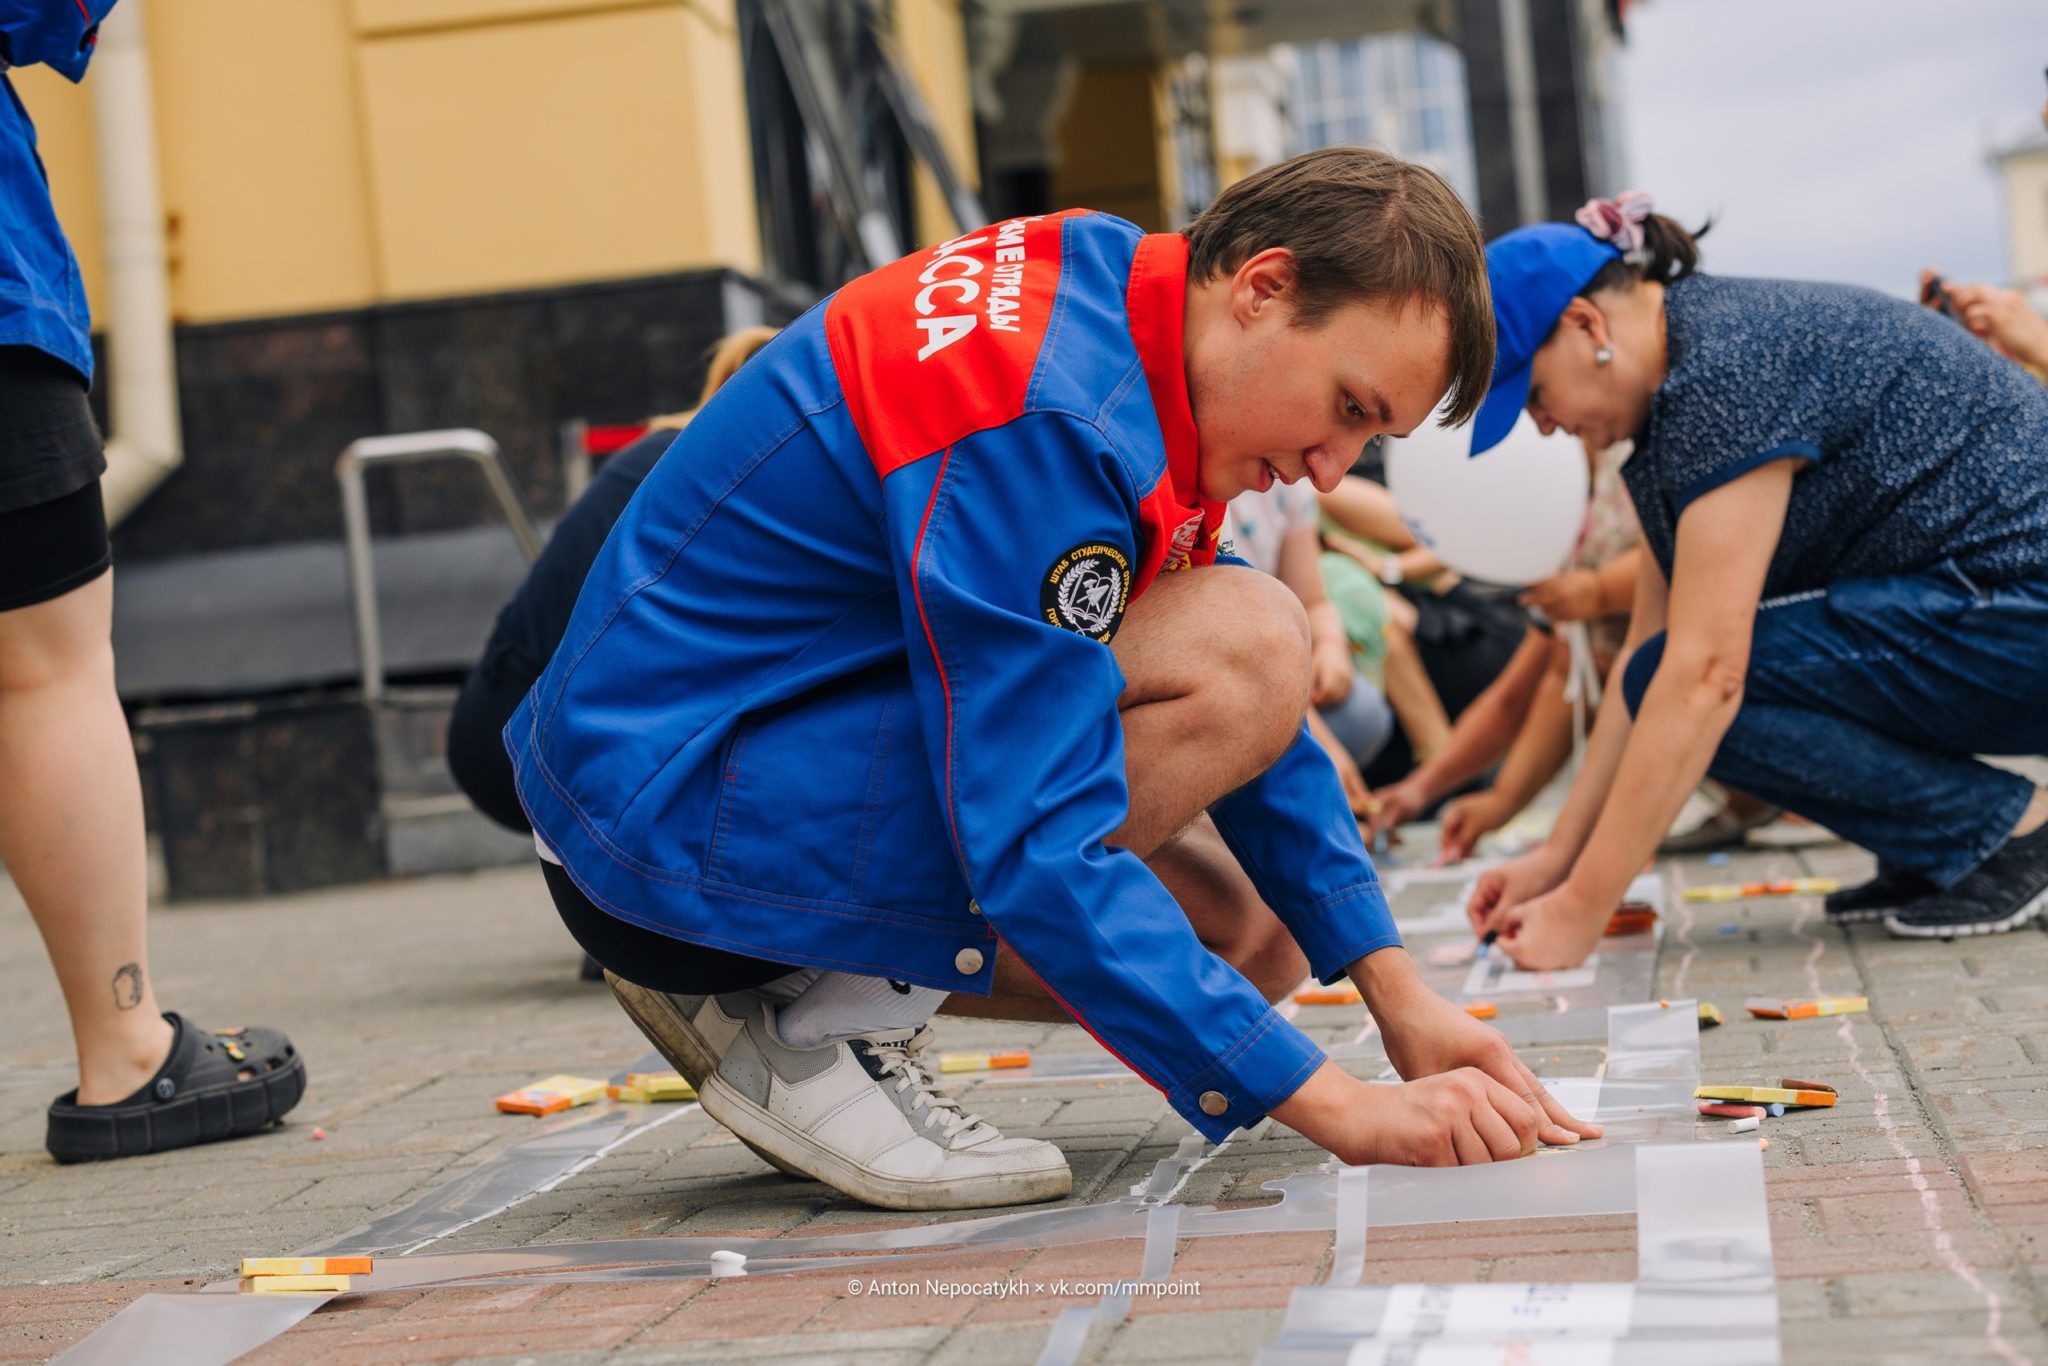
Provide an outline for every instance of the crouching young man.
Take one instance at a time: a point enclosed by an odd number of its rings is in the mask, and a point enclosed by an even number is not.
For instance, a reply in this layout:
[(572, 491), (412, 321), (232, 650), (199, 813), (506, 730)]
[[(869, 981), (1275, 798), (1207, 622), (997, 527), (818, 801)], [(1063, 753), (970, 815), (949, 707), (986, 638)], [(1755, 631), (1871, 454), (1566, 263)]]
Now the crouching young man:
[[(1117, 218), (1075, 210), (972, 231), (851, 282), (783, 333), (712, 400), (650, 474), (604, 547), (556, 656), (505, 733), (557, 907), (641, 1028), (700, 1089), (704, 1109), (773, 1164), (883, 1207), (973, 1207), (1059, 1198), (1072, 1184), (1064, 1156), (1048, 1142), (1005, 1137), (944, 1093), (920, 1057), (934, 1010), (1080, 1022), (1212, 1141), (1271, 1114), (1346, 1160), (1444, 1164), (1505, 1159), (1598, 1131), (1565, 1115), (1495, 1033), (1420, 986), (1327, 758), (1303, 731), (1309, 656), (1303, 612), (1277, 581), (1215, 560), (1223, 503), (1278, 479), (1332, 487), (1369, 437), (1411, 431), (1446, 397), (1461, 421), (1486, 392), (1494, 340), (1480, 235), (1453, 193), (1431, 172), (1369, 150), (1315, 152), (1240, 181), (1184, 234), (1147, 235)], [(1332, 1064), (1268, 1004), (1307, 971), (1358, 983), (1406, 1085), (1369, 1087)]]

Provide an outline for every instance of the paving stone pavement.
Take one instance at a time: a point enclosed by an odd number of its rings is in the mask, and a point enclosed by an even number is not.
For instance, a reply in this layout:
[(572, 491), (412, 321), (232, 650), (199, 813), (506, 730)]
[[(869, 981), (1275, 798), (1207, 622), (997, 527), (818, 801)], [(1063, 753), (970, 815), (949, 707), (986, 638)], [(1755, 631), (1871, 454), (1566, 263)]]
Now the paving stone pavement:
[[(333, 1235), (470, 1169), (532, 1132), (535, 1120), (495, 1114), (490, 1097), (547, 1072), (609, 1072), (645, 1050), (604, 989), (575, 980), (575, 956), (531, 870), (510, 871), (399, 882), (250, 903), (164, 907), (153, 919), (156, 983), (164, 1003), (209, 1023), (269, 1022), (289, 1027), (308, 1060), (311, 1087), (287, 1125), (241, 1142), (104, 1165), (58, 1168), (41, 1151), (43, 1106), (73, 1082), (63, 1009), (23, 908), (0, 887), (0, 1361), (42, 1359), (78, 1340), (139, 1294), (220, 1278), (240, 1256), (285, 1252)], [(1729, 1022), (1701, 1037), (1706, 1076), (1731, 1083), (1813, 1076), (1842, 1090), (1838, 1108), (1769, 1122), (1768, 1184), (1786, 1361), (1800, 1363), (2038, 1362), (2048, 1366), (2048, 936), (2034, 931), (1954, 944), (1889, 941), (1880, 928), (1830, 929), (1810, 897), (1698, 905), (1673, 900), (1657, 977), (1660, 994), (1716, 1001)], [(1035, 1361), (1060, 1310), (1095, 1297), (931, 1293), (927, 1281), (952, 1287), (1135, 1275), (1142, 1249), (1131, 1239), (1033, 1251), (974, 1253), (861, 1274), (908, 1292), (851, 1294), (837, 1271), (728, 1281), (512, 1286), (342, 1298), (245, 1360), (264, 1363), (399, 1363), (908, 1362), (986, 1365)], [(433, 1244), (433, 1251), (662, 1234), (768, 1237), (910, 1224), (771, 1171), (693, 1108), (544, 1193)], [(1276, 1336), (1290, 1290), (1328, 1274), (1332, 1236), (1288, 1233), (1181, 1242), (1173, 1276), (1195, 1293), (1137, 1301), (1129, 1321), (1091, 1332), (1082, 1360), (1244, 1362)], [(1635, 1277), (1634, 1219), (1606, 1217), (1374, 1230), (1366, 1281), (1626, 1281)], [(1077, 1177), (1072, 1204), (1110, 1200), (1140, 1181), (1190, 1130), (1135, 1078), (1016, 1085), (984, 1079), (964, 1088), (969, 1104), (1005, 1129), (1061, 1142)], [(1271, 1123), (1240, 1136), (1190, 1177), (1177, 1198), (1190, 1203), (1262, 1204), (1265, 1182), (1319, 1165), (1320, 1152)], [(1797, 853), (1742, 852), (1723, 865), (1695, 857), (1665, 865), (1671, 886), (1809, 874), (1862, 878), (1870, 859), (1844, 845)], [(1079, 1030), (941, 1020), (942, 1047), (1031, 1046), (1042, 1056), (1100, 1052)], [(1794, 1022), (1750, 1020), (1742, 999), (1813, 991), (1868, 994), (1870, 1014)], [(1540, 1073), (1585, 1076), (1599, 1065), (1597, 1047), (1527, 1049)], [(1304, 1010), (1320, 1039), (1358, 1038), (1362, 1008)], [(1346, 1064), (1373, 1076), (1377, 1058)]]

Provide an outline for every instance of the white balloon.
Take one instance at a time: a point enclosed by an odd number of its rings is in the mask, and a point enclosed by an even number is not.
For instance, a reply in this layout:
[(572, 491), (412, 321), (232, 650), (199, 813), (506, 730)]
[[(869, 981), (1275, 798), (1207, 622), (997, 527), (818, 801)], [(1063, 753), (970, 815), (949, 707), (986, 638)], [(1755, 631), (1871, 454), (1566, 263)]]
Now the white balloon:
[(1471, 426), (1447, 430), (1429, 422), (1409, 438), (1389, 440), (1385, 464), (1388, 487), (1402, 516), (1416, 536), (1448, 566), (1469, 577), (1503, 585), (1528, 585), (1563, 570), (1583, 528), (1589, 495), (1589, 465), (1581, 442), (1560, 433), (1545, 437), (1525, 411), (1499, 445), (1476, 457), (1470, 456)]

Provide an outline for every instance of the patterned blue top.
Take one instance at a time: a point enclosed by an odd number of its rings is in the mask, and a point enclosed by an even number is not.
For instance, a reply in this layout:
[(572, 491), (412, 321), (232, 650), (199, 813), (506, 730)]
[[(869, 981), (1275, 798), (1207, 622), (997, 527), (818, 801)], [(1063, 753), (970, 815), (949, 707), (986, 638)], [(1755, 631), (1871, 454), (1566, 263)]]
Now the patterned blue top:
[(1826, 587), (1842, 580), (1904, 575), (1951, 559), (1978, 584), (2048, 576), (2048, 391), (2031, 375), (1933, 311), (1856, 286), (1694, 275), (1670, 285), (1667, 294), (1668, 373), (1623, 473), (1656, 562), (1670, 575), (1678, 517), (1692, 500), (1767, 462), (1795, 455), (1815, 462), (1796, 475), (1782, 535), (1765, 583), (1765, 597)]

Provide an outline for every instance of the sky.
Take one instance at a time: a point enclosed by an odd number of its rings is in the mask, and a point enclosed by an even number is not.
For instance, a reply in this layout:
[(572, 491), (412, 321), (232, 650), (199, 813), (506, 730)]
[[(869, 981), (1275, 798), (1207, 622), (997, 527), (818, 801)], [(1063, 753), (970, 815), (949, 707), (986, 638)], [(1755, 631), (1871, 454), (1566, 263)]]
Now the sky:
[(1692, 226), (1711, 213), (1716, 225), (1703, 246), (1703, 266), (1719, 273), (1847, 281), (1909, 296), (1924, 264), (1956, 280), (2007, 279), (2003, 208), (1988, 149), (2039, 125), (2048, 86), (2048, 0), (1641, 0), (1630, 6), (1621, 75), (1628, 186), (1652, 192), (1657, 208)]

